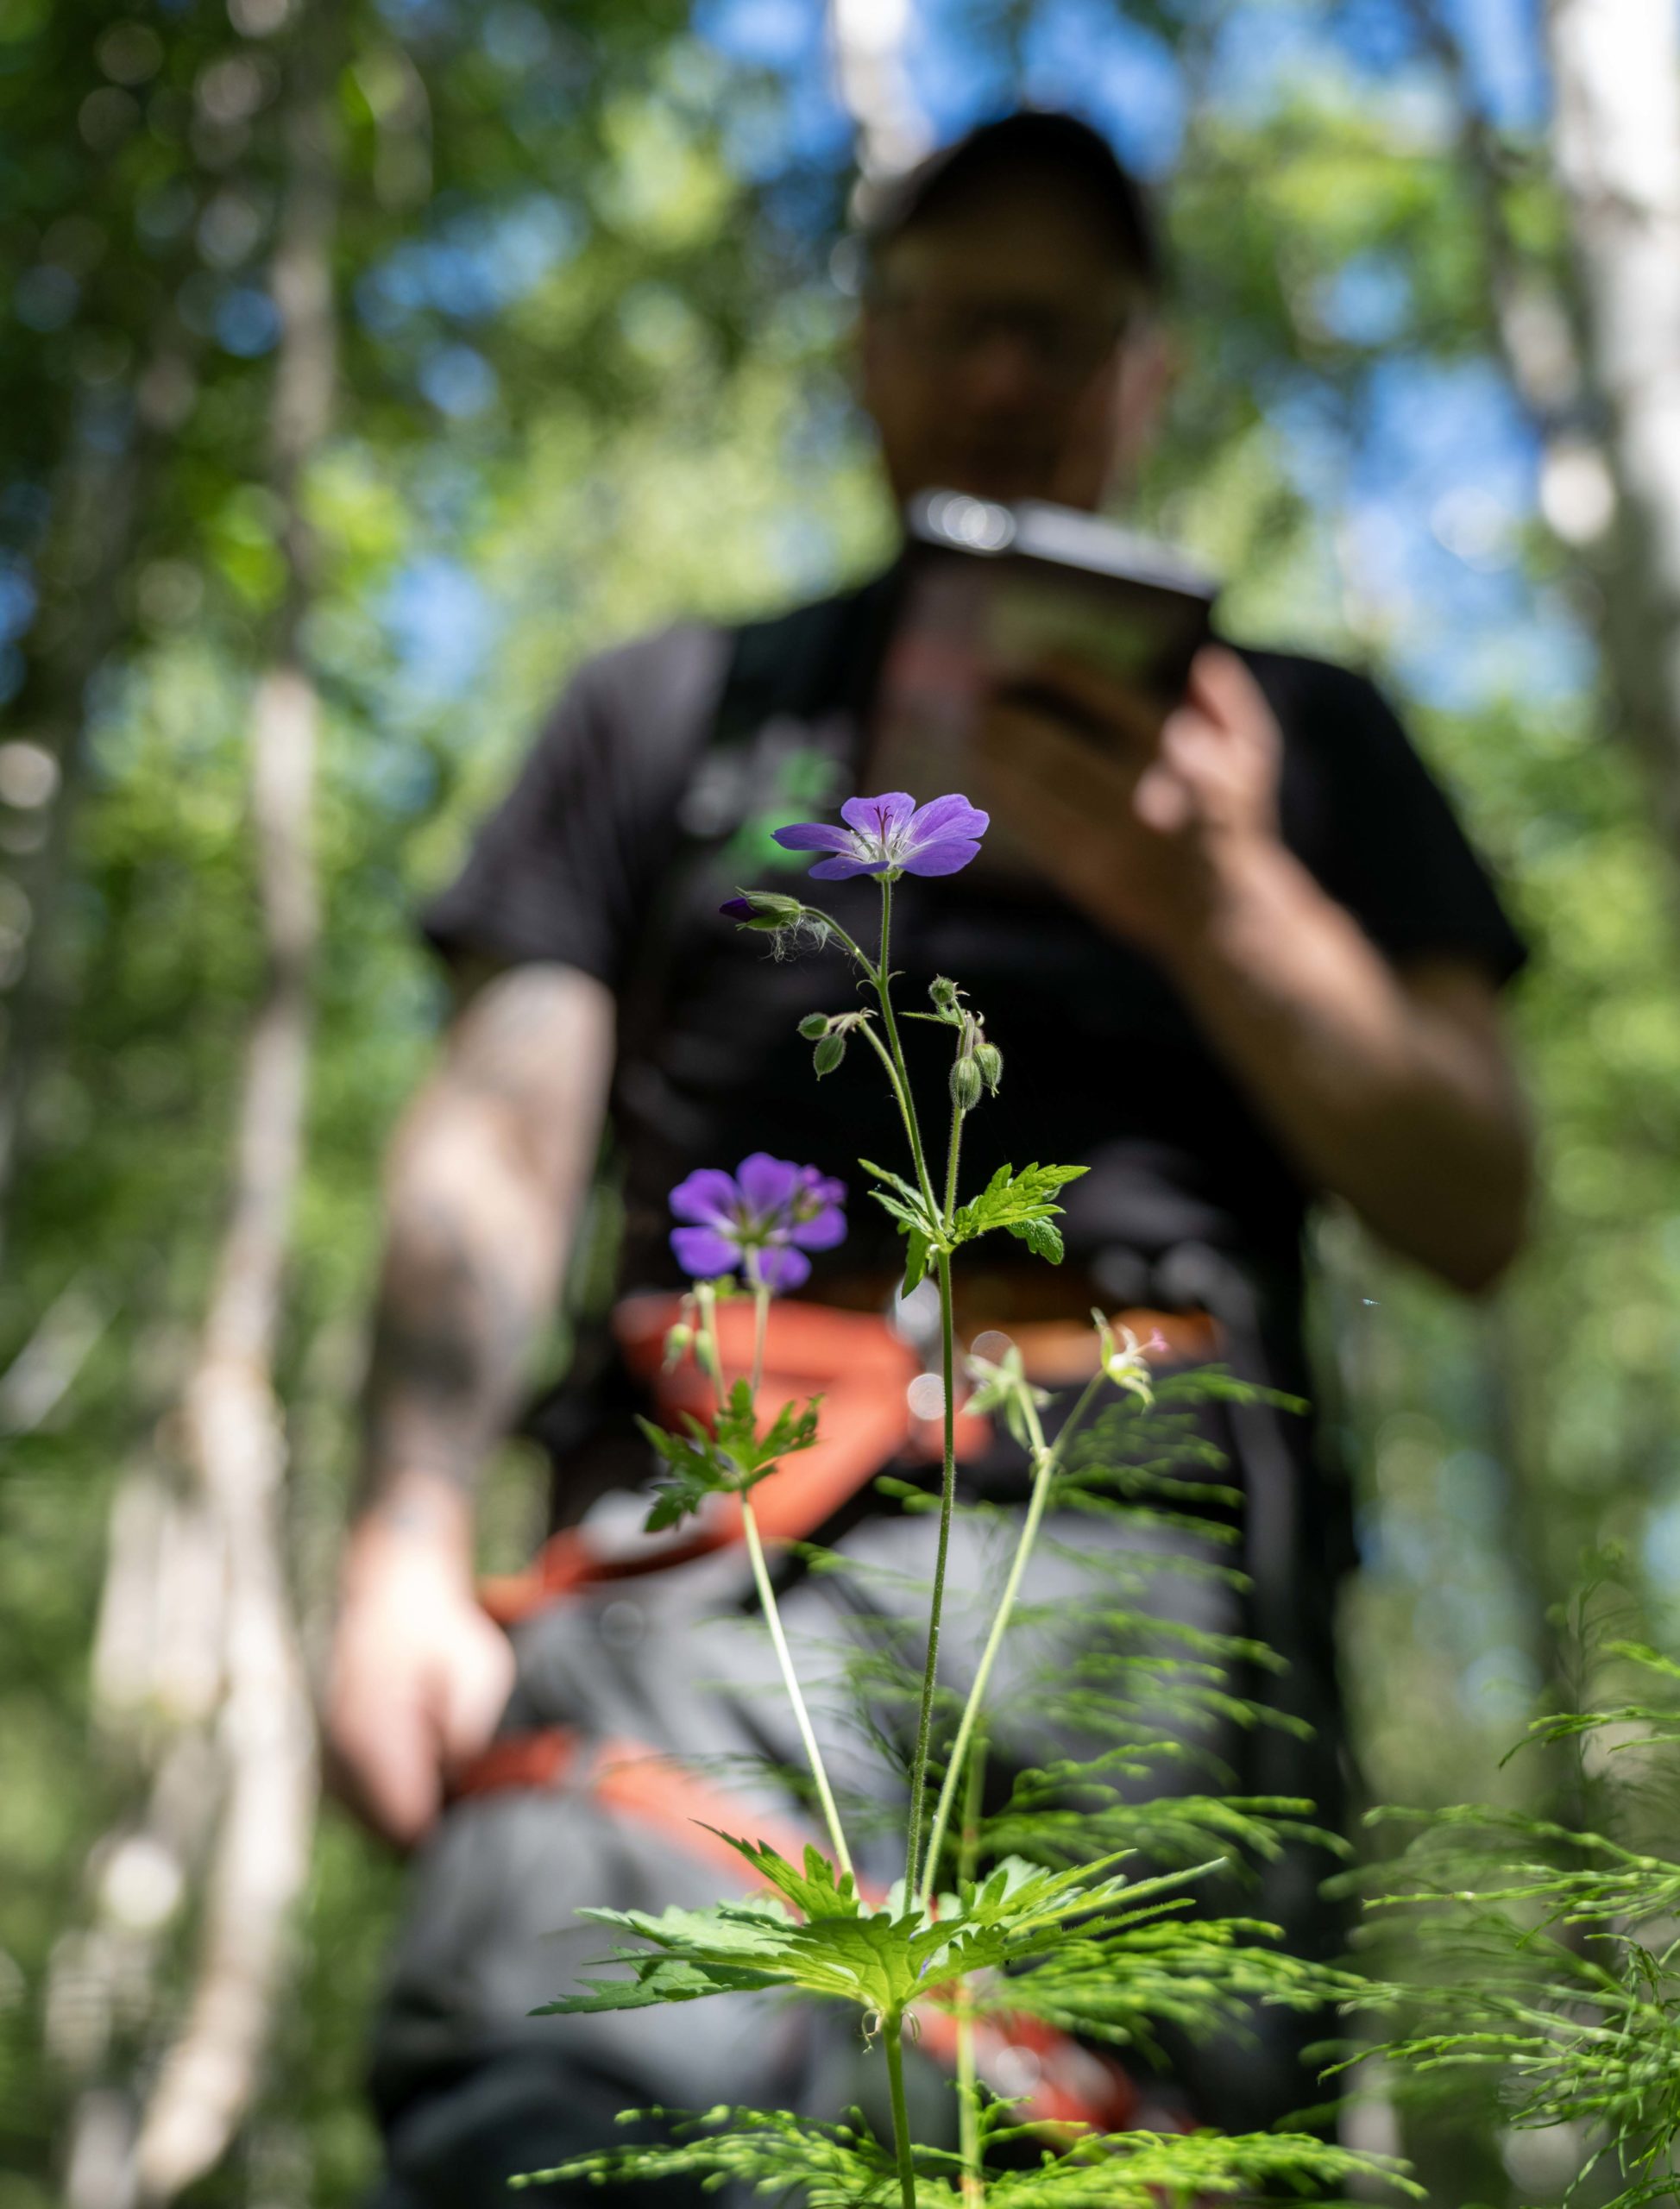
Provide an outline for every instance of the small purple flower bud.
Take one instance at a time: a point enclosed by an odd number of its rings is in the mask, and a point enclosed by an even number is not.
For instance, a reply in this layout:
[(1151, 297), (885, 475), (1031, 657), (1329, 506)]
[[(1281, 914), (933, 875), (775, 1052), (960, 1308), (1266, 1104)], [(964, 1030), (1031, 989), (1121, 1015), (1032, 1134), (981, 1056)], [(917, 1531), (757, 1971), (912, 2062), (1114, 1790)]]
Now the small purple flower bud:
[(776, 933), (798, 926), (807, 915), (802, 901), (783, 893), (755, 890), (743, 891), (721, 904), (719, 911), (739, 925), (761, 932)]

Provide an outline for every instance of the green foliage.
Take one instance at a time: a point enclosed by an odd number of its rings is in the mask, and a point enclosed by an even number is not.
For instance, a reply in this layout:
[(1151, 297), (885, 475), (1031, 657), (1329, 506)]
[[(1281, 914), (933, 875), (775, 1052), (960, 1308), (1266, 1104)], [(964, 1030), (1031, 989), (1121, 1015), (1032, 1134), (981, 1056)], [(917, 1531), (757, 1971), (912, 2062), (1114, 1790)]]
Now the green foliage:
[(1522, 2132), (1570, 2127), (1579, 2185), (1602, 2163), (1616, 2173), (1611, 2209), (1636, 2209), (1673, 2194), (1680, 2130), (1680, 1863), (1671, 1821), (1674, 1781), (1665, 1754), (1680, 1738), (1680, 1665), (1639, 1644), (1615, 1639), (1600, 1652), (1665, 1695), (1536, 1718), (1528, 1740), (1599, 1752), (1604, 1778), (1591, 1787), (1608, 1820), (1626, 1829), (1646, 1826), (1661, 1841), (1640, 1848), (1602, 1833), (1513, 1810), (1463, 1804), (1432, 1813), (1375, 1813), (1420, 1828), (1385, 1874), (1379, 1907), (1404, 1913), (1413, 1970), (1385, 1992), (1414, 2022), (1380, 2050), (1422, 2082), (1482, 2077), (1494, 2082), (1507, 2124)]
[(1059, 1189), (1084, 1174), (1087, 1168), (1029, 1165), (1017, 1174), (1010, 1166), (999, 1167), (980, 1195), (955, 1210), (948, 1228), (922, 1193), (901, 1175), (866, 1160), (859, 1161), (865, 1169), (884, 1186), (869, 1192), (909, 1238), (906, 1293), (921, 1281), (931, 1252), (948, 1253), (988, 1232), (1003, 1229), (1028, 1244), (1035, 1255), (1059, 1264), (1064, 1253), (1060, 1234), (1052, 1223), (1061, 1209), (1051, 1200)]
[[(1157, 2209), (1161, 2198), (1250, 2197), (1280, 2190), (1323, 2198), (1322, 2190), (1375, 2177), (1413, 2199), (1422, 2192), (1380, 2158), (1353, 2154), (1304, 2134), (1162, 2135), (1139, 2130), (1104, 2135), (1071, 2126), (1055, 2130), (1072, 2137), (1060, 2150), (1044, 2145), (1041, 2129), (1010, 2124), (1007, 2108), (994, 2105), (985, 2130), (987, 2147), (1037, 2152), (1022, 2168), (999, 2170), (988, 2182), (987, 2199), (1006, 2209)], [(720, 2108), (698, 2118), (677, 2118), (677, 2138), (670, 2144), (609, 2149), (513, 2181), (514, 2186), (690, 2176), (773, 2193), (796, 2186), (814, 2209), (845, 2209), (890, 2200), (898, 2181), (892, 2154), (860, 2119), (827, 2124), (789, 2111)], [(943, 2151), (920, 2148), (916, 2153), (916, 2195), (918, 2209), (955, 2209), (962, 2198), (959, 2158)], [(669, 2118), (670, 2111), (627, 2111), (623, 2121)]]
[(691, 1414), (683, 1414), (686, 1432), (675, 1434), (639, 1416), (636, 1421), (664, 1470), (653, 1483), (654, 1501), (645, 1524), (648, 1532), (663, 1531), (698, 1511), (709, 1496), (720, 1494), (745, 1495), (773, 1471), (780, 1459), (811, 1447), (816, 1440), (820, 1397), (809, 1400), (802, 1410), (787, 1402), (762, 1432), (758, 1428), (751, 1383), (743, 1377), (734, 1382), (710, 1430)]
[(1052, 1201), (1057, 1191), (1089, 1170), (1082, 1167), (1041, 1166), (1035, 1162), (1017, 1173), (1010, 1167), (999, 1167), (979, 1196), (957, 1209), (953, 1224), (953, 1244), (960, 1244), (999, 1229), (1026, 1243), (1035, 1255), (1059, 1264), (1064, 1249), (1060, 1233), (1052, 1223), (1061, 1209)]
[(1190, 1930), (1161, 1918), (1187, 1905), (1181, 1889), (1209, 1865), (1139, 1879), (1110, 1872), (1113, 1859), (1087, 1860), (1060, 1872), (1013, 1856), (940, 1897), (937, 1912), (905, 1906), (901, 1888), (874, 1908), (813, 1848), (800, 1871), (768, 1847), (731, 1839), (778, 1899), (651, 1913), (589, 1909), (582, 1916), (636, 1933), (653, 1951), (619, 1950), (629, 1980), (589, 1979), (588, 1994), (560, 1998), (538, 2014), (626, 2008), (774, 1987), (851, 2002), (872, 2017), (895, 2021), (921, 2000), (948, 2007), (957, 1984), (984, 1973), (992, 1980), (980, 2007), (1038, 2016), (1068, 2029), (1127, 2040), (1150, 2017), (1211, 2021), (1256, 1992), (1311, 2008), (1350, 1985), (1256, 1944), (1273, 1929), (1241, 1922)]

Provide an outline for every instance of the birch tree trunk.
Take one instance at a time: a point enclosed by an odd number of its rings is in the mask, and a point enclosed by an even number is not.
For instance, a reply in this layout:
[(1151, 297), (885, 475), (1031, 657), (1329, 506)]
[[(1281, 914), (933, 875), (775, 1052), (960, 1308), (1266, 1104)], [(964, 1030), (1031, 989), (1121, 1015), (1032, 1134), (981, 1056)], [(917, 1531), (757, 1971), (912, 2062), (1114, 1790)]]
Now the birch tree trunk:
[[(291, 1218), (299, 1174), (311, 1034), (311, 982), (318, 926), (311, 825), (319, 701), (300, 645), (314, 568), (299, 490), (327, 431), (337, 366), (330, 261), (337, 214), (337, 147), (330, 26), (318, 9), (296, 24), (285, 110), (286, 179), (271, 282), (281, 325), (272, 399), (270, 480), (280, 509), (286, 584), (251, 707), (249, 794), (267, 971), (244, 1052), (229, 1210), (200, 1341), (182, 1395), (179, 1432), (186, 1491), (146, 1510), (147, 1475), (129, 1482), (127, 1520), (114, 1530), (99, 1658), (135, 1641), (123, 1701), (147, 1702), (165, 1724), (151, 1751), (152, 1799), (137, 1835), (203, 1902), (190, 1983), (173, 2036), (138, 2101), (96, 2087), (84, 2093), (70, 2137), (66, 2193), (74, 2209), (167, 2203), (220, 2160), (252, 2100), (285, 1968), (288, 1916), (307, 1874), (317, 1788), (313, 1717), (286, 1576), (281, 1520), (287, 1448), (274, 1375)], [(192, 1612), (186, 1621), (123, 1597), (167, 1545), (128, 1538), (149, 1526), (190, 1535), (199, 1565), (179, 1591)], [(214, 1773), (198, 1772), (193, 1795), (217, 1805), (207, 1830), (170, 1829), (168, 1765), (188, 1746)], [(192, 1693), (171, 1695), (172, 1649), (185, 1631), (197, 1654)], [(154, 1983), (166, 1948), (158, 1936), (142, 1960)], [(114, 1687), (109, 1660), (95, 1668)]]
[(142, 2122), (135, 2158), (142, 2200), (165, 2203), (218, 2161), (251, 2099), (283, 1963), (287, 1917), (306, 1876), (317, 1787), (313, 1717), (285, 1570), (280, 1510), (286, 1465), (284, 1425), (273, 1377), (291, 1212), (299, 1175), (311, 1029), (311, 978), (318, 926), (311, 824), (319, 702), (299, 645), (312, 580), (308, 529), (299, 506), (302, 477), (328, 430), (337, 358), (330, 259), (337, 211), (333, 85), (322, 53), (324, 23), (299, 23), (287, 134), (287, 184), (272, 280), (281, 325), (273, 405), (273, 481), (282, 514), (287, 582), (270, 663), (255, 688), (251, 737), (251, 798), (267, 963), (267, 984), (249, 1036), (230, 1211), (196, 1369), (186, 1388), (185, 1432), (189, 1465), (223, 1544), (226, 1570), (223, 1692), (217, 1725), (226, 1790), (213, 1847), (195, 1985), (184, 2025), (164, 2061)]
[(840, 98), (853, 123), (863, 198), (859, 211), (866, 213), (869, 192), (910, 167), (931, 148), (931, 129), (912, 86), (903, 52), (912, 18), (912, 0), (828, 0), (829, 39)]
[(1554, 85), (1553, 148), (1577, 275), (1588, 379), (1598, 412), (1615, 507), (1603, 570), (1604, 639), (1627, 729), (1647, 763), (1671, 852), (1680, 857), (1680, 28), (1671, 0), (1550, 0), (1545, 23)]

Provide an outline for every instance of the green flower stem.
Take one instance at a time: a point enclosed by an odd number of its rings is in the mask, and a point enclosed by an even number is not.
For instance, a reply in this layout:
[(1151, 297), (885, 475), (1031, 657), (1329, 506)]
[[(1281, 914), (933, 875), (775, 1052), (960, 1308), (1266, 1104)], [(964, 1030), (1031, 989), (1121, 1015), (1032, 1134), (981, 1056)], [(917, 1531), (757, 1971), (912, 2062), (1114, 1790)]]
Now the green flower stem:
[(758, 1400), (762, 1386), (767, 1325), (771, 1291), (758, 1277), (756, 1251), (749, 1258), (755, 1303), (755, 1330), (751, 1386), (755, 1419)]
[(941, 1360), (943, 1390), (943, 1459), (939, 1529), (929, 1607), (928, 1631), (910, 1781), (906, 1853), (905, 1891), (907, 1897), (916, 1893), (934, 1702), (937, 1682), (938, 1650), (955, 1489), (954, 1426), (954, 1343), (950, 1255), (941, 1249), (937, 1259), (941, 1327)]
[(1046, 1445), (1037, 1410), (1029, 1392), (1021, 1398), (1031, 1441), (1035, 1476), (1027, 1514), (1001, 1597), (971, 1687), (948, 1761), (932, 1826), (920, 1897), (925, 1904), (931, 1891), (960, 1778), (989, 1683), (1042, 1520), (1056, 1467), (1067, 1443), (1098, 1394), (1105, 1376), (1100, 1370), (1089, 1382), (1053, 1445)]
[(881, 878), (882, 909), (879, 961), (873, 977), (905, 1119), (918, 1186), (932, 1215), (939, 1209), (925, 1161), (913, 1103), (909, 1079), (891, 1000), (890, 989), (890, 947), (892, 891), (890, 878)]
[[(843, 1874), (853, 1874), (853, 1869), (828, 1778), (786, 1639), (749, 1491), (740, 1492), (743, 1531), (756, 1587), (816, 1790), (836, 1862)], [(758, 1277), (756, 1254), (749, 1253), (747, 1268), (755, 1299), (755, 1326), (751, 1381), (753, 1419), (757, 1425), (758, 1393), (761, 1389), (771, 1291)], [(714, 1300), (710, 1290), (701, 1289), (703, 1328), (714, 1372), (714, 1384), (721, 1395), (723, 1385), (714, 1331)]]
[(899, 1078), (898, 1070), (885, 1046), (865, 1021), (859, 1029), (880, 1059), (899, 1110), (914, 1157), (916, 1150), (917, 1131), (910, 1103)]
[(903, 2069), (901, 2017), (896, 2013), (883, 2019), (883, 2032), (890, 2092), (895, 2147), (900, 2187), (902, 2209), (916, 2209), (916, 2191)]
[(836, 1863), (843, 1874), (853, 1875), (853, 1867), (840, 1820), (838, 1810), (783, 1631), (750, 1495), (744, 1492), (741, 1497), (743, 1527), (755, 1582), (786, 1689), (812, 1773)]
[[(916, 1737), (911, 1771), (906, 1847), (906, 1893), (915, 1892), (925, 1802), (933, 1702), (936, 1686), (939, 1637), (954, 1495), (953, 1341), (948, 1252), (939, 1253), (944, 1392), (944, 1459), (940, 1526)], [(941, 1217), (927, 1167), (890, 992), (891, 880), (883, 876), (879, 960), (872, 976), (886, 1035), (885, 1048), (871, 1035), (888, 1067), (909, 1137), (917, 1183), (930, 1217)]]
[[(978, 2209), (985, 2193), (975, 2050), (972, 1988), (967, 1975), (959, 1979), (954, 2006), (960, 2160), (962, 2167), (961, 2190), (965, 2209)], [(984, 1731), (976, 1733), (967, 1763), (963, 1822), (960, 1838), (959, 1885), (970, 1884), (976, 1879), (987, 1743)]]
[(958, 1174), (965, 1113), (960, 1107), (953, 1104), (952, 1123), (948, 1149), (945, 1199), (942, 1217), (947, 1233), (951, 1232), (956, 1207)]

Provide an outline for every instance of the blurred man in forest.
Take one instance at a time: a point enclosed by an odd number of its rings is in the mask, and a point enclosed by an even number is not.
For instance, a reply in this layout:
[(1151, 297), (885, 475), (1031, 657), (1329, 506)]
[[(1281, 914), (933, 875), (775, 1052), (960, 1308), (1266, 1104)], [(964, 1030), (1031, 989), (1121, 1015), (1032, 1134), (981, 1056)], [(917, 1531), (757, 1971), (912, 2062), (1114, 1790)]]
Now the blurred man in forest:
[[(845, 1176), (894, 1140), (870, 1085), (813, 1081), (798, 1016), (852, 997), (837, 953), (781, 966), (718, 912), (739, 881), (763, 882), (763, 827), (809, 815), (813, 785), (861, 790), (871, 694), (896, 605), (896, 571), (857, 590), (744, 628), (678, 627), (583, 667), (425, 928), (451, 965), (461, 999), (439, 1065), (410, 1108), (393, 1149), (363, 1485), (349, 1540), (327, 1724), (343, 1783), (379, 1830), (425, 1855), (380, 2037), (375, 2083), (391, 2147), (390, 2206), (493, 2199), (503, 2174), (602, 2141), (622, 2103), (768, 2099), (805, 2091), (790, 2027), (731, 2023), (721, 2004), (616, 2018), (526, 2021), (525, 2011), (563, 1990), (576, 1951), (539, 1943), (579, 1903), (689, 1900), (716, 1891), (714, 1866), (682, 1874), (683, 1835), (591, 1787), (588, 1753), (607, 1740), (745, 1755), (770, 1726), (750, 1681), (701, 1690), (712, 1657), (683, 1638), (701, 1613), (746, 1609), (739, 1557), (703, 1558), (638, 1580), (616, 1528), (647, 1466), (628, 1416), (655, 1396), (632, 1320), (582, 1325), (566, 1380), (522, 1419), (552, 1455), (561, 1566), (533, 1577), (514, 1640), (480, 1608), (473, 1577), (474, 1478), (521, 1413), (603, 1152), (623, 1204), (617, 1295), (675, 1287), (665, 1194), (685, 1173), (762, 1149)], [(1161, 1318), (1175, 1358), (1222, 1356), (1255, 1378), (1304, 1394), (1301, 1235), (1311, 1202), (1334, 1194), (1391, 1246), (1466, 1292), (1491, 1284), (1521, 1239), (1529, 1146), (1496, 1002), (1523, 955), (1485, 875), (1392, 715), (1361, 677), (1295, 656), (1210, 645), (1156, 737), (1098, 670), (1060, 661), (986, 718), (971, 792), (1031, 849), (1042, 889), (1001, 899), (979, 879), (901, 886), (894, 962), (913, 977), (957, 976), (1008, 1055), (1008, 1079), (972, 1123), (974, 1165), (1057, 1157), (1091, 1169), (1068, 1193), (1063, 1268), (989, 1266), (969, 1320), (1054, 1331), (1101, 1306)], [(1018, 116), (970, 135), (897, 187), (869, 235), (860, 343), (862, 394), (896, 500), (932, 487), (1097, 510), (1148, 438), (1163, 381), (1158, 256), (1138, 192), (1099, 136), (1065, 116)], [(1341, 1809), (1331, 1606), (1351, 1550), (1347, 1495), (1299, 1419), (1251, 1407), (1223, 1434), (1246, 1499), (1252, 1604), (1221, 1624), (1281, 1641), (1291, 1665), (1279, 1697), (1318, 1727), (1318, 1748), (1287, 1766), (1239, 1746), (1239, 1781), (1314, 1794), (1331, 1820)], [(1189, 2113), (1236, 2127), (1262, 2123), (1314, 2097), (1288, 2036), (1183, 2071)], [(900, 1246), (858, 1205), (849, 1241), (805, 1293), (851, 1316), (888, 1311)], [(1260, 1899), (1305, 1948), (1329, 1939), (1312, 1898), (1317, 1867), (1285, 1861)], [(804, 1530), (834, 1543), (878, 1538), (866, 1473), (850, 1516)], [(820, 1637), (827, 1586), (789, 1594)], [(619, 1541), (611, 1579), (587, 1561)]]

